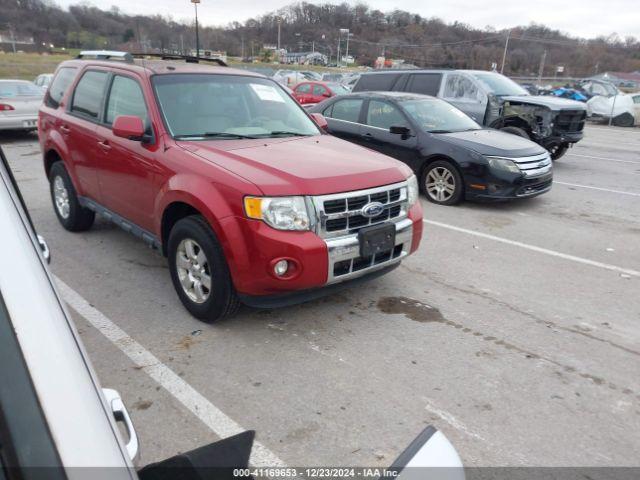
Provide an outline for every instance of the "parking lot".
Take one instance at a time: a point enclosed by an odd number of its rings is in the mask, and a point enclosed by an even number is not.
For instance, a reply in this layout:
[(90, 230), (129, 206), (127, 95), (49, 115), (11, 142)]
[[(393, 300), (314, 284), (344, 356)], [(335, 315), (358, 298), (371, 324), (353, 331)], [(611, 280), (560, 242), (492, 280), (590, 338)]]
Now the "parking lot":
[(184, 309), (175, 294), (163, 256), (101, 218), (90, 231), (75, 235), (62, 229), (53, 212), (36, 135), (2, 135), (0, 139), (39, 232), (52, 250), (52, 267), (103, 385), (119, 391), (129, 408), (141, 442), (140, 466), (247, 429), (255, 429), (260, 446), (254, 453), (253, 464), (301, 466), (387, 466), (428, 423), (446, 433), (467, 466), (637, 466), (640, 447), (640, 130), (588, 125), (585, 139), (555, 164), (553, 191), (533, 199), (497, 204), (464, 203), (457, 207), (437, 207), (424, 199), (425, 233), (420, 250), (387, 276), (311, 303), (270, 311), (242, 309), (237, 317), (208, 326), (194, 319)]

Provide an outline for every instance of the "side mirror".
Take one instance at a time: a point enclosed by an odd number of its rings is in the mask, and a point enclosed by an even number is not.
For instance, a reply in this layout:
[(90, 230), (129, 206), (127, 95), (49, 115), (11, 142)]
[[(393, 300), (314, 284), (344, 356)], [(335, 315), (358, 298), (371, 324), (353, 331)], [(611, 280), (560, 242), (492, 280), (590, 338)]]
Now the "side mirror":
[(122, 115), (115, 118), (112, 127), (113, 134), (118, 137), (129, 139), (129, 140), (142, 141), (145, 133), (145, 128), (142, 120), (140, 117), (129, 115)]
[(330, 92), (326, 91), (325, 91), (322, 96), (328, 98), (329, 98), (333, 95)]
[(411, 132), (409, 128), (405, 126), (391, 126), (389, 130), (390, 133), (393, 134), (402, 135), (404, 139), (405, 138), (409, 136)]
[(398, 480), (419, 480), (427, 478), (437, 480), (465, 480), (464, 468), (457, 452), (442, 432), (431, 426), (427, 426), (387, 470), (381, 478), (394, 478)]
[(328, 123), (326, 119), (322, 114), (318, 113), (310, 113), (311, 116), (315, 122), (322, 130), (327, 131), (328, 131)]

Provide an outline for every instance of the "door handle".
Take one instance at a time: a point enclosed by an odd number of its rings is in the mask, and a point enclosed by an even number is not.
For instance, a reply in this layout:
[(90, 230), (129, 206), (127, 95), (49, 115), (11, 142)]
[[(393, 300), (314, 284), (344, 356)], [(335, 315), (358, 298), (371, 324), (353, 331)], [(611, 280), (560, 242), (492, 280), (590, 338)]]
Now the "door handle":
[(365, 140), (371, 140), (373, 139), (373, 135), (370, 133), (366, 133), (362, 134), (362, 136)]
[(108, 144), (108, 141), (104, 140), (106, 141), (99, 141), (97, 142), (99, 147), (105, 152), (109, 152), (110, 151), (112, 147)]
[(133, 461), (138, 453), (138, 438), (134, 427), (127, 410), (118, 392), (112, 389), (103, 388), (102, 391), (107, 403), (110, 408), (116, 422), (123, 422), (127, 431), (128, 441), (125, 446), (130, 459)]
[(61, 125), (59, 129), (63, 134), (68, 135), (70, 132), (71, 131), (70, 128), (65, 125)]

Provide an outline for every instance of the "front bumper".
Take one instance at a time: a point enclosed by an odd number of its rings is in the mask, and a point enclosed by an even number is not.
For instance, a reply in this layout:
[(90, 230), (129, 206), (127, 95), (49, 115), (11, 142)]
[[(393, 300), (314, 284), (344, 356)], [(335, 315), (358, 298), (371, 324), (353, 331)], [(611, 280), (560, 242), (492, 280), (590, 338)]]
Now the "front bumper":
[[(483, 178), (472, 181), (467, 180), (466, 198), (471, 199), (495, 201), (532, 197), (543, 194), (551, 190), (553, 181), (553, 175), (550, 171), (549, 173), (541, 176), (527, 178), (519, 174), (490, 174)], [(476, 185), (483, 184), (486, 188), (480, 191), (469, 187), (470, 182)]]
[(550, 136), (542, 139), (540, 143), (546, 148), (548, 148), (560, 144), (572, 144), (578, 142), (584, 138), (584, 132), (580, 131), (581, 132), (555, 132)]
[[(320, 289), (325, 294), (333, 290), (324, 288), (336, 285), (360, 278), (369, 278), (380, 272), (384, 273), (401, 262), (404, 258), (415, 251), (420, 243), (423, 228), (421, 203), (417, 202), (409, 211), (407, 217), (396, 222), (396, 240), (394, 249), (377, 255), (373, 258), (360, 258), (358, 236), (354, 234), (324, 239), (312, 232), (294, 232), (278, 231), (259, 221), (236, 217), (227, 217), (221, 224), (224, 235), (223, 246), (234, 285), (242, 301), (249, 305), (279, 305), (279, 296), (286, 305), (310, 299), (310, 291)], [(294, 265), (291, 275), (277, 277), (273, 272), (273, 263), (284, 258)]]

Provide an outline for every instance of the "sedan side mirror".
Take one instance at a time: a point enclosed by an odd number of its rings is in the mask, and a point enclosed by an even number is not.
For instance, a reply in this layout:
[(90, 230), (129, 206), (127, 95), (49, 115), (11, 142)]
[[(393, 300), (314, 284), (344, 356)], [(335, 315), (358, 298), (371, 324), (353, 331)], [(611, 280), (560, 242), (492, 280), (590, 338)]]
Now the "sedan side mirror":
[(122, 115), (115, 118), (112, 127), (113, 134), (118, 137), (136, 141), (142, 141), (145, 134), (145, 128), (142, 120), (140, 117), (131, 115)]
[(328, 131), (328, 123), (326, 119), (322, 114), (318, 113), (311, 113), (310, 115), (318, 126), (324, 131)]
[(391, 126), (389, 130), (391, 134), (401, 135), (401, 139), (405, 140), (411, 135), (411, 131), (408, 127), (404, 126)]

